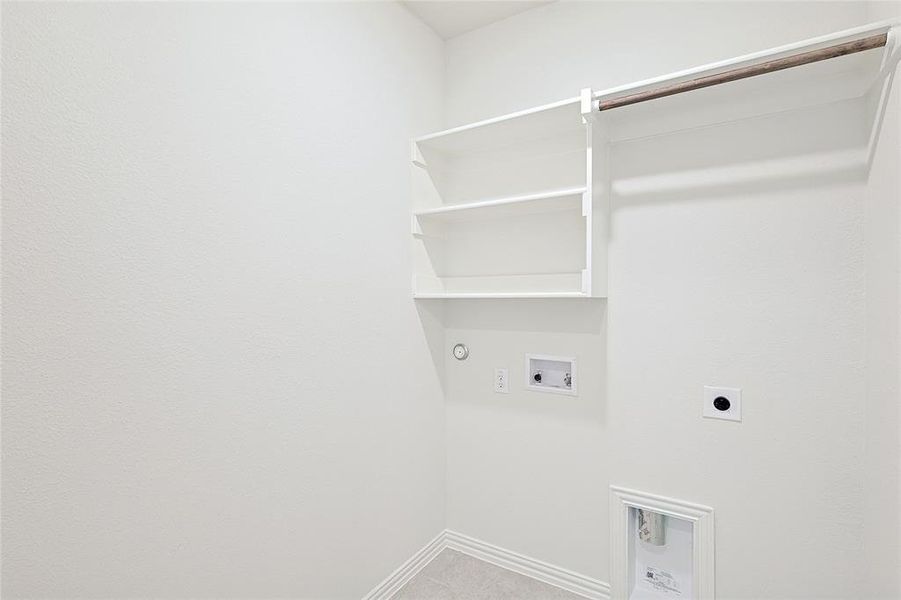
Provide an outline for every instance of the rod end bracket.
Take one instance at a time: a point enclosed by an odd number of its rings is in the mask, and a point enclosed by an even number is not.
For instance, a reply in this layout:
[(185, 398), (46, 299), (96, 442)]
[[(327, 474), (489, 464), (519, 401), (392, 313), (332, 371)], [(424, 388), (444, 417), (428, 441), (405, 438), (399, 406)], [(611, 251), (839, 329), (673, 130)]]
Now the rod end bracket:
[(598, 115), (599, 107), (598, 101), (594, 98), (594, 94), (591, 88), (583, 88), (580, 93), (580, 111), (582, 116), (582, 120), (585, 125), (595, 119)]

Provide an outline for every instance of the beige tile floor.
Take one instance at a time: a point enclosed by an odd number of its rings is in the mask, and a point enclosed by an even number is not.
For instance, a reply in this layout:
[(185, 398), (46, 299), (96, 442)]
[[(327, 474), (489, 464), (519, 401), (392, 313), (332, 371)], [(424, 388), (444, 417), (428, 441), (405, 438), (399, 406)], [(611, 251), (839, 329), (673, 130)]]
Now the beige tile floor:
[(453, 550), (445, 549), (392, 597), (392, 600), (585, 600), (582, 597), (458, 552)]

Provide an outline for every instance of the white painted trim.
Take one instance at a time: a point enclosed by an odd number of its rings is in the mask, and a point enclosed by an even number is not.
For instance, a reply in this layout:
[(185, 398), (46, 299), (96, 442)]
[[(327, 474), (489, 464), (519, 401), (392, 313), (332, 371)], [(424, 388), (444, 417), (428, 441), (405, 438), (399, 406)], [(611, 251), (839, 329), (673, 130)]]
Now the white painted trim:
[(447, 547), (526, 576), (593, 600), (608, 600), (610, 587), (607, 583), (586, 576), (482, 541), (457, 532), (445, 531)]
[(363, 600), (388, 600), (395, 594), (411, 579), (438, 555), (446, 547), (445, 532), (442, 532), (432, 540), (368, 593), (364, 596)]
[(689, 521), (693, 524), (693, 556), (694, 600), (714, 600), (715, 593), (714, 511), (711, 507), (615, 486), (610, 486), (610, 509), (611, 579), (612, 599), (628, 599), (629, 573), (628, 557), (629, 553), (628, 516), (630, 508), (646, 509)]
[(362, 600), (388, 600), (396, 593), (444, 549), (452, 549), (495, 565), (592, 600), (610, 600), (610, 586), (606, 583), (589, 577), (485, 542), (457, 532), (445, 530), (424, 547), (366, 595)]

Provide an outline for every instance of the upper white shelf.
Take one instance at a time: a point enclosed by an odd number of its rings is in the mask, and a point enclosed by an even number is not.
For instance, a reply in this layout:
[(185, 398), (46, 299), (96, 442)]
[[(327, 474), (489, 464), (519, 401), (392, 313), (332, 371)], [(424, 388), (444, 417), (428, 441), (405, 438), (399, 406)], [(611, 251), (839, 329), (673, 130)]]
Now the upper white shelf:
[[(595, 92), (594, 98), (606, 100), (628, 96), (643, 91), (690, 80), (722, 73), (728, 71), (767, 63), (776, 60), (874, 36), (888, 33), (892, 28), (901, 25), (901, 20), (887, 20), (808, 39), (793, 43), (692, 68)], [(845, 58), (869, 54), (864, 52), (841, 57), (828, 59), (810, 64), (821, 65), (835, 65)], [(886, 53), (893, 51), (893, 43), (890, 39), (885, 46), (874, 50), (880, 58)], [(832, 72), (846, 71), (847, 67), (840, 66), (825, 69)], [(807, 65), (797, 67), (791, 67), (785, 71), (796, 73)], [(750, 78), (760, 80), (765, 79), (774, 73)], [(877, 69), (870, 74), (875, 75), (882, 60), (877, 62)]]
[[(868, 92), (881, 77), (894, 68), (901, 54), (897, 40), (890, 34), (886, 46), (727, 83), (597, 113), (604, 117), (607, 139), (614, 141), (650, 136), (859, 97)], [(579, 97), (574, 98), (481, 121), (416, 138), (414, 142), (422, 149), (457, 154), (549, 137), (579, 130), (582, 125)], [(883, 21), (774, 48), (594, 92), (595, 101), (607, 101), (690, 80), (719, 74), (729, 70), (758, 65), (782, 58), (886, 33), (899, 26), (899, 21)]]
[[(614, 142), (663, 134), (731, 122), (784, 111), (803, 109), (864, 96), (896, 65), (899, 55), (896, 41), (890, 35), (885, 46), (790, 68), (601, 112), (609, 140)], [(595, 92), (594, 97), (597, 102), (604, 102), (697, 79), (714, 76), (728, 71), (765, 64), (787, 57), (887, 33), (899, 24), (895, 21), (884, 21), (779, 47)]]
[(528, 141), (563, 135), (567, 133), (580, 134), (584, 132), (580, 109), (580, 98), (576, 97), (557, 102), (469, 124), (416, 138), (412, 141), (422, 150), (432, 150), (451, 155), (475, 152), (489, 148), (514, 145)]

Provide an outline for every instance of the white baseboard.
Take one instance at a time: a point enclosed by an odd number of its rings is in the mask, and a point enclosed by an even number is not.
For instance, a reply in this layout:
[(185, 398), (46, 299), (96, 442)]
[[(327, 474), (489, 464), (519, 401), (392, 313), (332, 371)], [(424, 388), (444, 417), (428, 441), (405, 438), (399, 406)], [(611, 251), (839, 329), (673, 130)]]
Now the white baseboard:
[(509, 570), (593, 600), (610, 600), (610, 586), (606, 583), (482, 541), (450, 530), (444, 530), (393, 573), (365, 596), (363, 600), (388, 600), (444, 549), (452, 549)]
[(446, 530), (442, 532), (417, 552), (401, 566), (368, 593), (362, 600), (388, 600), (443, 550), (447, 547), (445, 541)]
[(586, 576), (482, 541), (447, 529), (444, 533), (446, 547), (472, 556), (496, 565), (593, 600), (608, 600), (610, 596), (610, 586), (606, 583)]

